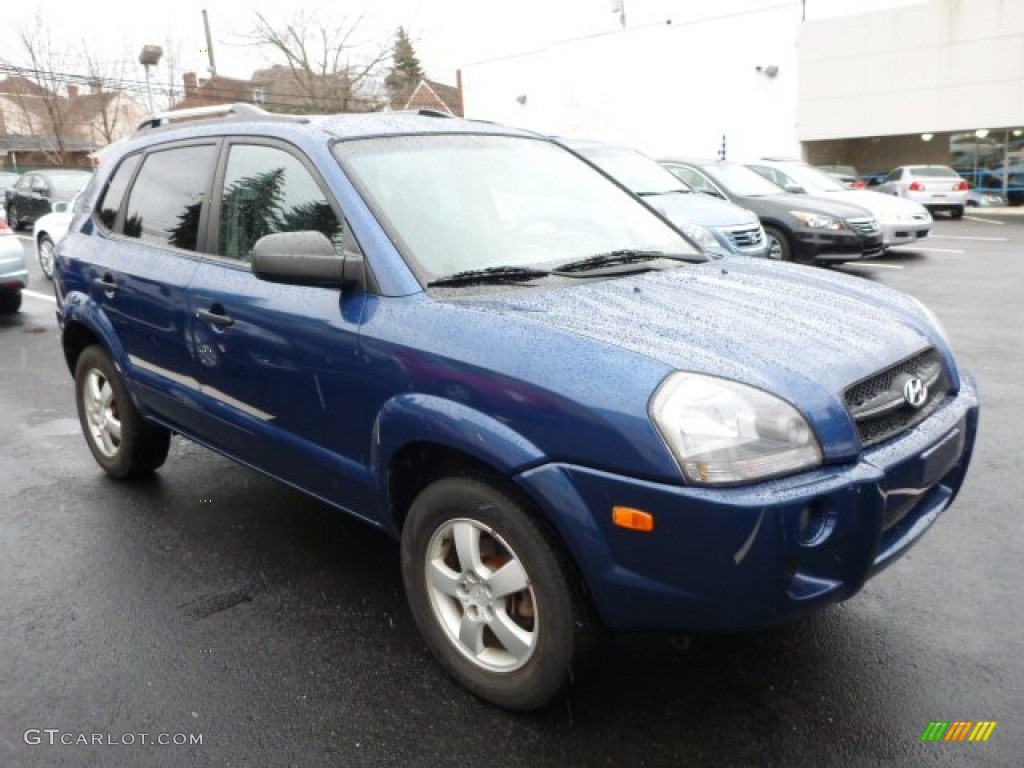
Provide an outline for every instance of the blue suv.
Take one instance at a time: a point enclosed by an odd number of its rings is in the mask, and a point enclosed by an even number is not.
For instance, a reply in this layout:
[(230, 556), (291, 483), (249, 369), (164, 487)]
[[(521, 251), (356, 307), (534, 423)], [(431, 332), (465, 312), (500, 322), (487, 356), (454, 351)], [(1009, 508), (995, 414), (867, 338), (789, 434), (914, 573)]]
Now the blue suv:
[(56, 285), (62, 341), (87, 445), (106, 473), (127, 480), (163, 464), (174, 432), (363, 519), (400, 540), (403, 577), (412, 615), (438, 662), (473, 693), (506, 708), (526, 710), (542, 706), (566, 687), (607, 630), (724, 631), (763, 628), (850, 596), (921, 537), (958, 493), (974, 446), (978, 405), (973, 381), (959, 368), (936, 318), (915, 299), (864, 280), (765, 260), (712, 258), (629, 192), (546, 137), (485, 123), (406, 114), (288, 117), (240, 107), (157, 115), (112, 151), (79, 201), (69, 233), (56, 250)]

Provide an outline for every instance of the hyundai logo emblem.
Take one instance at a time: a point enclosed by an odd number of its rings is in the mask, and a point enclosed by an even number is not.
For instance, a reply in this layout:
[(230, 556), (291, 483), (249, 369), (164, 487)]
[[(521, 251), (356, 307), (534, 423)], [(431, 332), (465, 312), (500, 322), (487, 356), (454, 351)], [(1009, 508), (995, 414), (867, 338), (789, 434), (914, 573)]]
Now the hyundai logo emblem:
[(928, 395), (928, 389), (924, 382), (919, 378), (914, 377), (906, 381), (903, 387), (903, 392), (904, 398), (907, 404), (916, 409), (921, 408), (926, 402)]

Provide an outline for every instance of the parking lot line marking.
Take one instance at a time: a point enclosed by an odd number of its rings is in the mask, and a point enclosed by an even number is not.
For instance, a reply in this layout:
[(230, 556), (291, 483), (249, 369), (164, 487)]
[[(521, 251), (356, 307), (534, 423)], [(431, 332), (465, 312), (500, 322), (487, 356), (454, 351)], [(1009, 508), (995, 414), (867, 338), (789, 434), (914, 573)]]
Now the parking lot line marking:
[(967, 251), (958, 249), (925, 248), (910, 246), (902, 246), (907, 250), (893, 251), (900, 253), (914, 253), (918, 252), (923, 253), (945, 253), (959, 255), (965, 255)]
[(1006, 222), (998, 220), (994, 220), (981, 218), (976, 216), (965, 216), (968, 220), (999, 225), (1004, 225)]
[(939, 239), (952, 240), (971, 241), (994, 242), (1008, 242), (1010, 238), (994, 237), (957, 236), (941, 235), (932, 235), (930, 239)]
[(16, 235), (16, 236), (19, 240), (23, 240), (29, 242), (33, 242), (33, 237), (30, 235)]
[(905, 268), (904, 266), (900, 265), (884, 264), (868, 261), (860, 261), (858, 262), (847, 262), (843, 264), (843, 266), (852, 267), (866, 266), (868, 267), (888, 269), (894, 269), (901, 270)]
[(55, 304), (56, 302), (55, 297), (29, 290), (23, 290), (22, 294), (30, 297), (48, 301)]

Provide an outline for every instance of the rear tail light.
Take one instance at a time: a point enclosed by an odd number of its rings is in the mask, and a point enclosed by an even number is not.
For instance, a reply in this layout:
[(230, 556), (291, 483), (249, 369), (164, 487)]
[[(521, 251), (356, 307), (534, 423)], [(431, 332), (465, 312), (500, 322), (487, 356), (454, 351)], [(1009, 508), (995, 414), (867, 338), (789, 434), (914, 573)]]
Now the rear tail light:
[(909, 191), (924, 191), (925, 188), (923, 183), (918, 181), (913, 181), (909, 186)]
[(861, 179), (853, 180), (851, 187), (855, 189), (862, 189), (867, 187), (867, 182)]
[(10, 228), (5, 219), (0, 218), (0, 232), (4, 232), (11, 231)]
[(968, 184), (966, 180), (960, 180), (955, 187), (955, 191), (968, 191)]

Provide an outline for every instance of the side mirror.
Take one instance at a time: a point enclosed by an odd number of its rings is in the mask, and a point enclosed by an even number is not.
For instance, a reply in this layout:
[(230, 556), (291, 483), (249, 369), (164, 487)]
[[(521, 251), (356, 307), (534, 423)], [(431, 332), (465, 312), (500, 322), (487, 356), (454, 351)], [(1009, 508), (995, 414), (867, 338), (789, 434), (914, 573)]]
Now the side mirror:
[(259, 239), (252, 248), (252, 272), (260, 279), (270, 282), (294, 285), (341, 288), (354, 284), (362, 284), (365, 276), (365, 266), (361, 255), (349, 252), (343, 257), (338, 254), (330, 240), (320, 231), (299, 231), (267, 235)]
[(801, 186), (792, 182), (784, 184), (784, 188), (786, 192), (794, 194), (806, 194), (806, 190)]
[(59, 213), (63, 213), (69, 211), (70, 203), (61, 201), (53, 204), (52, 208), (52, 212)]

